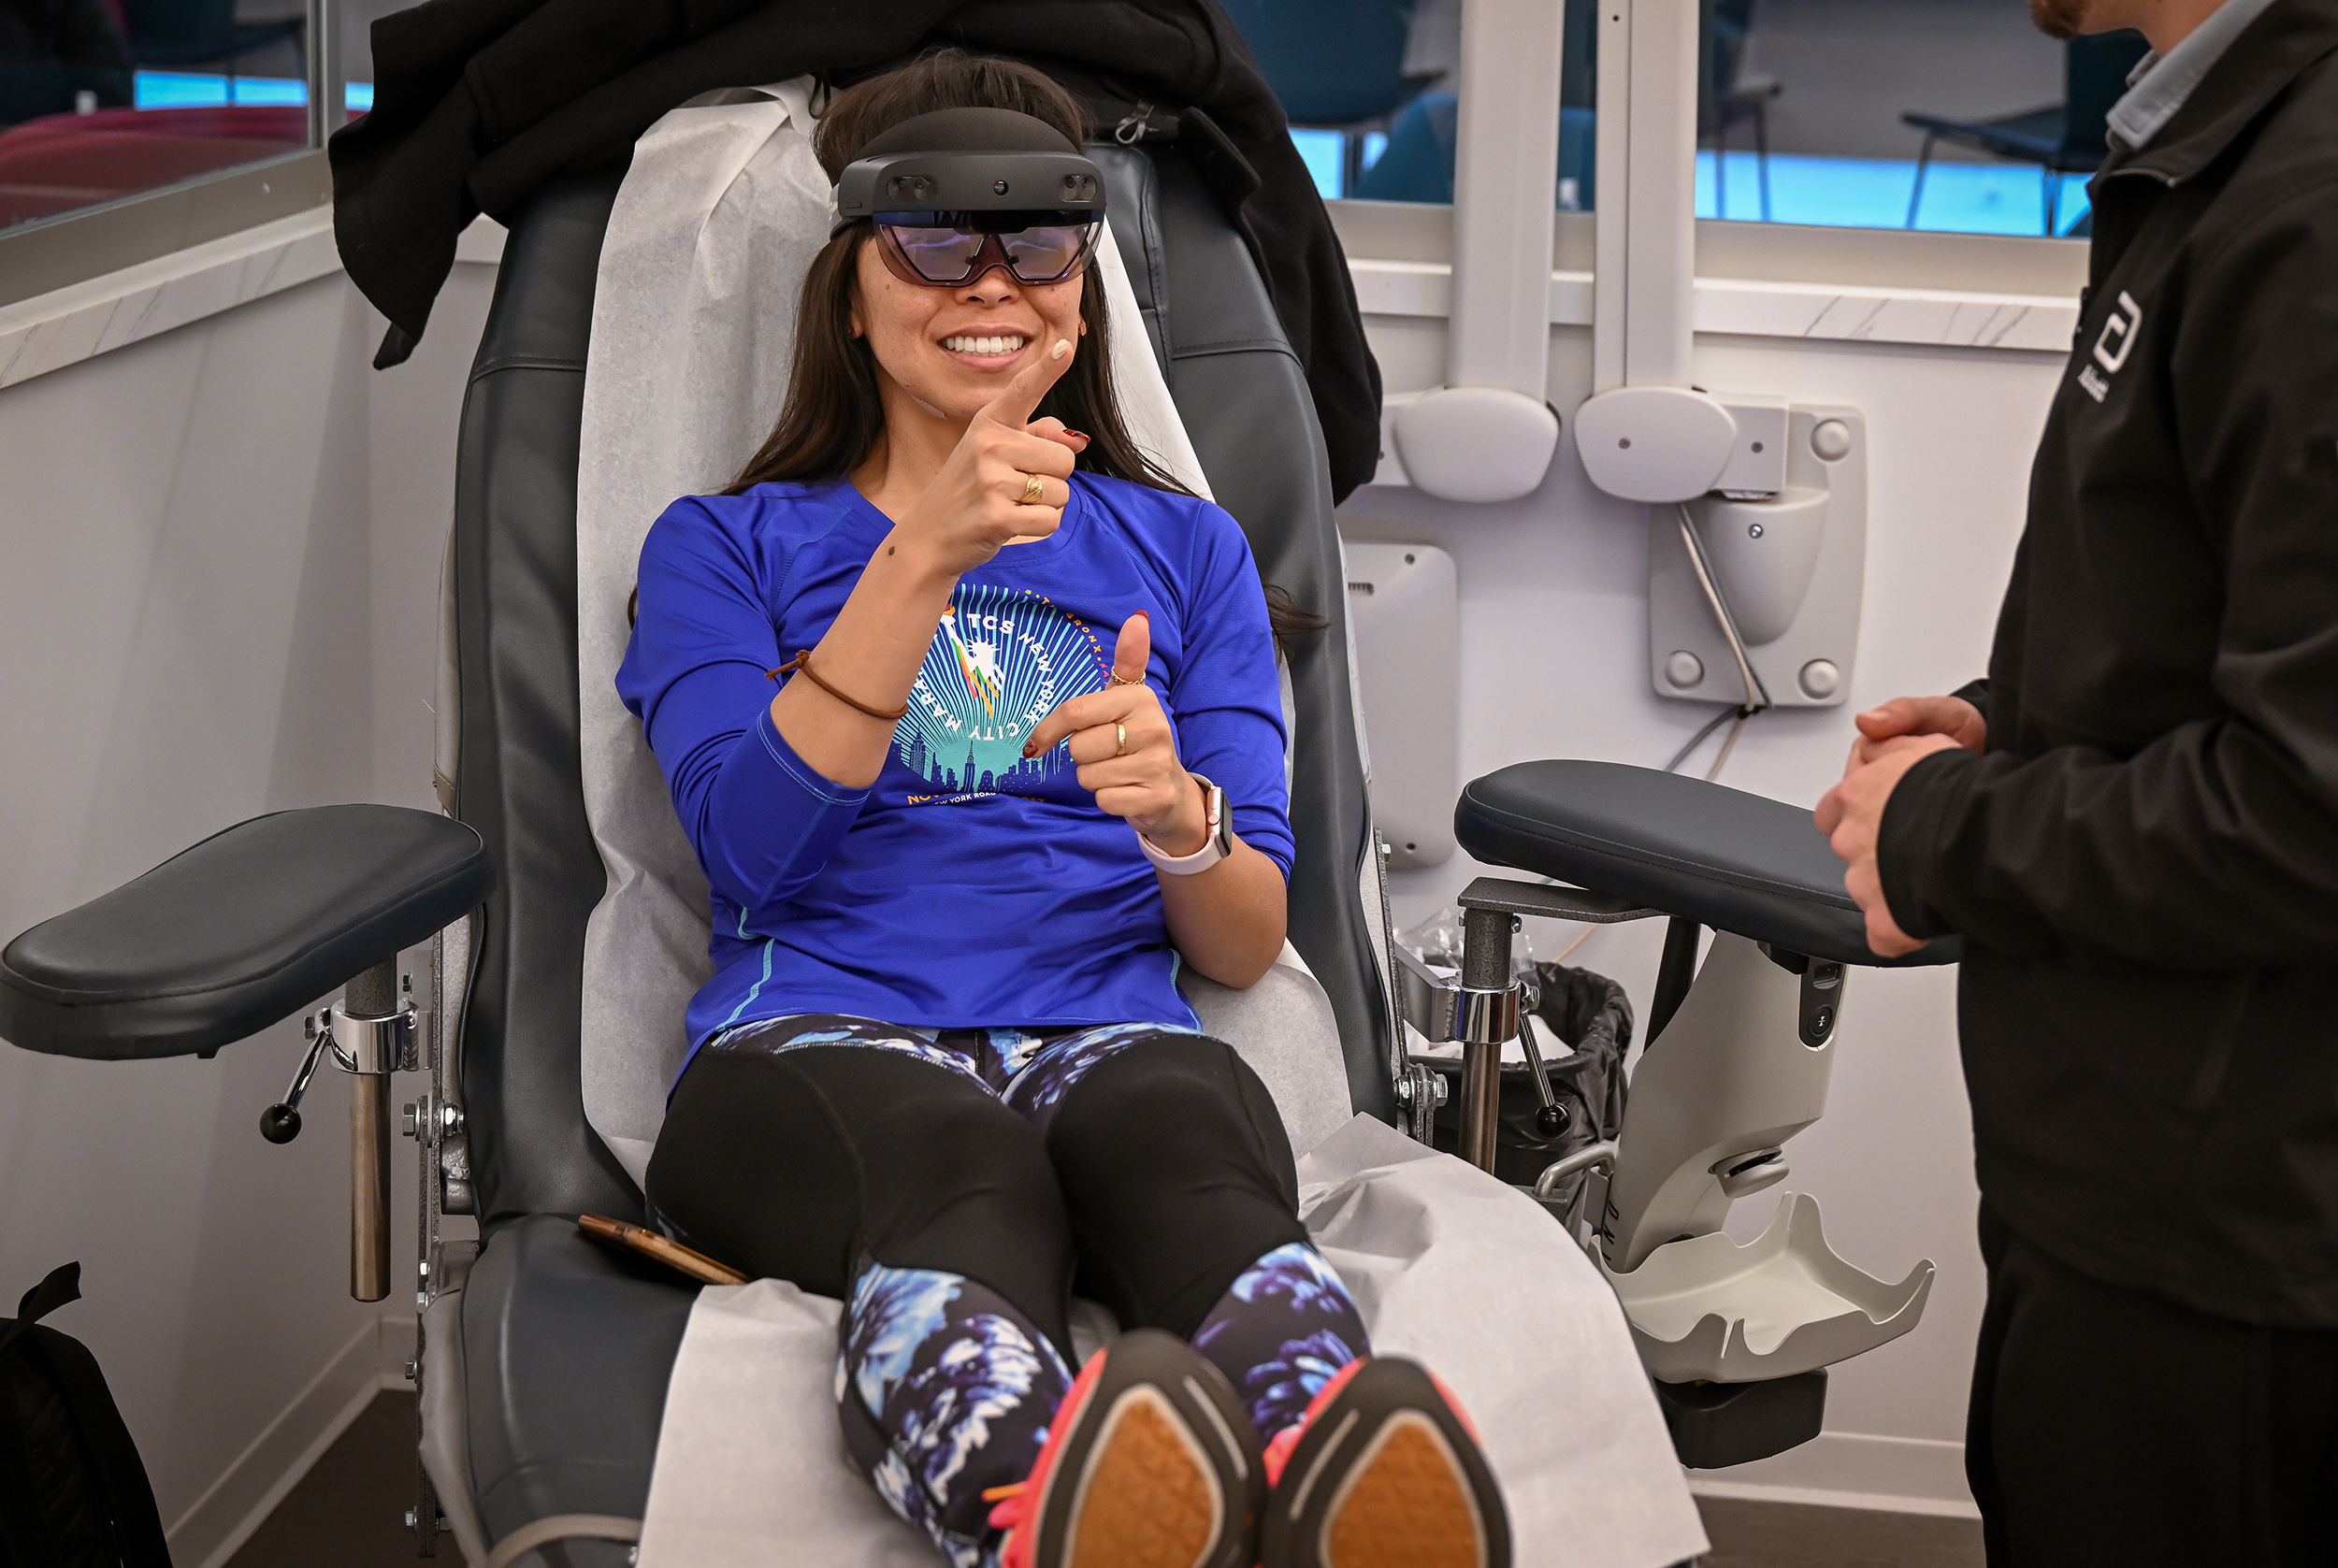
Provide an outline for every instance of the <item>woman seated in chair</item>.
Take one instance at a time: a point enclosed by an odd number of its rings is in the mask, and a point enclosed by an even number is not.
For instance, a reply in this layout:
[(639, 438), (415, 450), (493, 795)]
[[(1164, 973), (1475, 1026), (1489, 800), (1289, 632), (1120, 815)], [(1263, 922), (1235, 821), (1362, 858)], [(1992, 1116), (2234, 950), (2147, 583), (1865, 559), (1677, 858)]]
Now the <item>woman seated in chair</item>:
[[(1508, 1554), (1502, 1502), (1470, 1431), (1434, 1380), (1410, 1361), (1371, 1358), (1358, 1309), (1297, 1218), (1294, 1158), (1268, 1090), (1229, 1045), (1205, 1036), (1174, 983), (1180, 961), (1231, 987), (1259, 981), (1283, 946), (1291, 856), (1277, 666), (1267, 599), (1238, 525), (1163, 475), (1129, 439), (1112, 396), (1093, 214), (887, 212), (839, 225), (804, 281), (787, 402), (772, 437), (728, 492), (676, 501), (649, 533), (640, 565), (638, 621), (618, 685), (644, 726), (712, 888), (716, 972), (689, 1006), (693, 1055), (675, 1085), (645, 1186), (661, 1225), (733, 1266), (845, 1301), (837, 1390), (847, 1447), (888, 1503), (960, 1564), (1501, 1568)], [(1072, 99), (1031, 68), (945, 51), (838, 94), (817, 126), (816, 152), (832, 180), (857, 157), (889, 151), (1077, 151), (1084, 131)], [(1109, 1307), (1127, 1332), (1074, 1376), (1068, 1316), (1074, 1288)]]

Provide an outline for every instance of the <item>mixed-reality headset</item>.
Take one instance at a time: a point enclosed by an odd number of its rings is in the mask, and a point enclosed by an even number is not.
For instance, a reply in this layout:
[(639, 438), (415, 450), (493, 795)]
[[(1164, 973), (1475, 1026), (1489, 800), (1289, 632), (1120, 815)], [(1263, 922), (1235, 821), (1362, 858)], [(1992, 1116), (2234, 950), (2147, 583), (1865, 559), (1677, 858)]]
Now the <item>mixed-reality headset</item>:
[(877, 136), (843, 173), (836, 188), (831, 237), (858, 221), (872, 221), (888, 267), (906, 282), (941, 287), (960, 286), (1002, 266), (1021, 284), (1061, 282), (1085, 269), (1102, 228), (1106, 195), (1101, 171), (1069, 139), (1035, 117), (1006, 109), (972, 108), (939, 110), (913, 118)]

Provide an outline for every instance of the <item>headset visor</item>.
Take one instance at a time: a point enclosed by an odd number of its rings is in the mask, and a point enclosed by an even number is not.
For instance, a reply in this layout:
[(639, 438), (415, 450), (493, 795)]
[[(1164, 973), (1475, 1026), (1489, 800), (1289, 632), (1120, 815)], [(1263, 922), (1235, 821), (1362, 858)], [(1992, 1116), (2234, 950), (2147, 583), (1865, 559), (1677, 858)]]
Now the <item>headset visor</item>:
[(1102, 223), (1094, 213), (1063, 210), (983, 211), (881, 211), (873, 216), (881, 252), (890, 270), (906, 282), (941, 287), (963, 286), (995, 267), (1003, 266), (1017, 282), (1027, 285), (1056, 284), (1080, 273), (1091, 258)]

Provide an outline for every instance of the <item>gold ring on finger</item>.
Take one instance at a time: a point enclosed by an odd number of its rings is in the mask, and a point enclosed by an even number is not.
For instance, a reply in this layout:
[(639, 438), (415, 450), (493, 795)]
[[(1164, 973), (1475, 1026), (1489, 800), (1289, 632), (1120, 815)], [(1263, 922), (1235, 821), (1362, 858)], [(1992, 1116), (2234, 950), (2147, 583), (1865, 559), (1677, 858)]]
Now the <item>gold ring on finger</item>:
[(1116, 757), (1125, 756), (1127, 752), (1127, 730), (1124, 723), (1116, 723), (1115, 726), (1117, 739)]
[(1033, 473), (1026, 473), (1026, 487), (1017, 504), (1029, 506), (1039, 504), (1044, 494), (1044, 483), (1040, 475)]

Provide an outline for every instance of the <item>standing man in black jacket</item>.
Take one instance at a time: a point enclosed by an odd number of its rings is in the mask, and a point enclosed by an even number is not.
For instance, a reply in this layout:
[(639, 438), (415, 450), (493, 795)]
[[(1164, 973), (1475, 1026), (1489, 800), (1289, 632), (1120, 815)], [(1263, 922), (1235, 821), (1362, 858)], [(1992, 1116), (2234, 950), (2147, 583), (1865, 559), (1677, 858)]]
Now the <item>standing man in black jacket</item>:
[(1989, 1287), (1970, 1406), (1966, 1462), (1995, 1565), (2287, 1564), (2338, 1562), (2338, 0), (2030, 0), (2049, 33), (2142, 29), (2154, 50), (2112, 116), (2112, 154), (2094, 182), (2093, 252), (2080, 329), (2034, 465), (2028, 515), (1985, 680), (1952, 697), (1900, 698), (1867, 714), (1845, 778), (1819, 806), (1879, 954), (1961, 932), (1959, 1026), (1973, 1117)]

